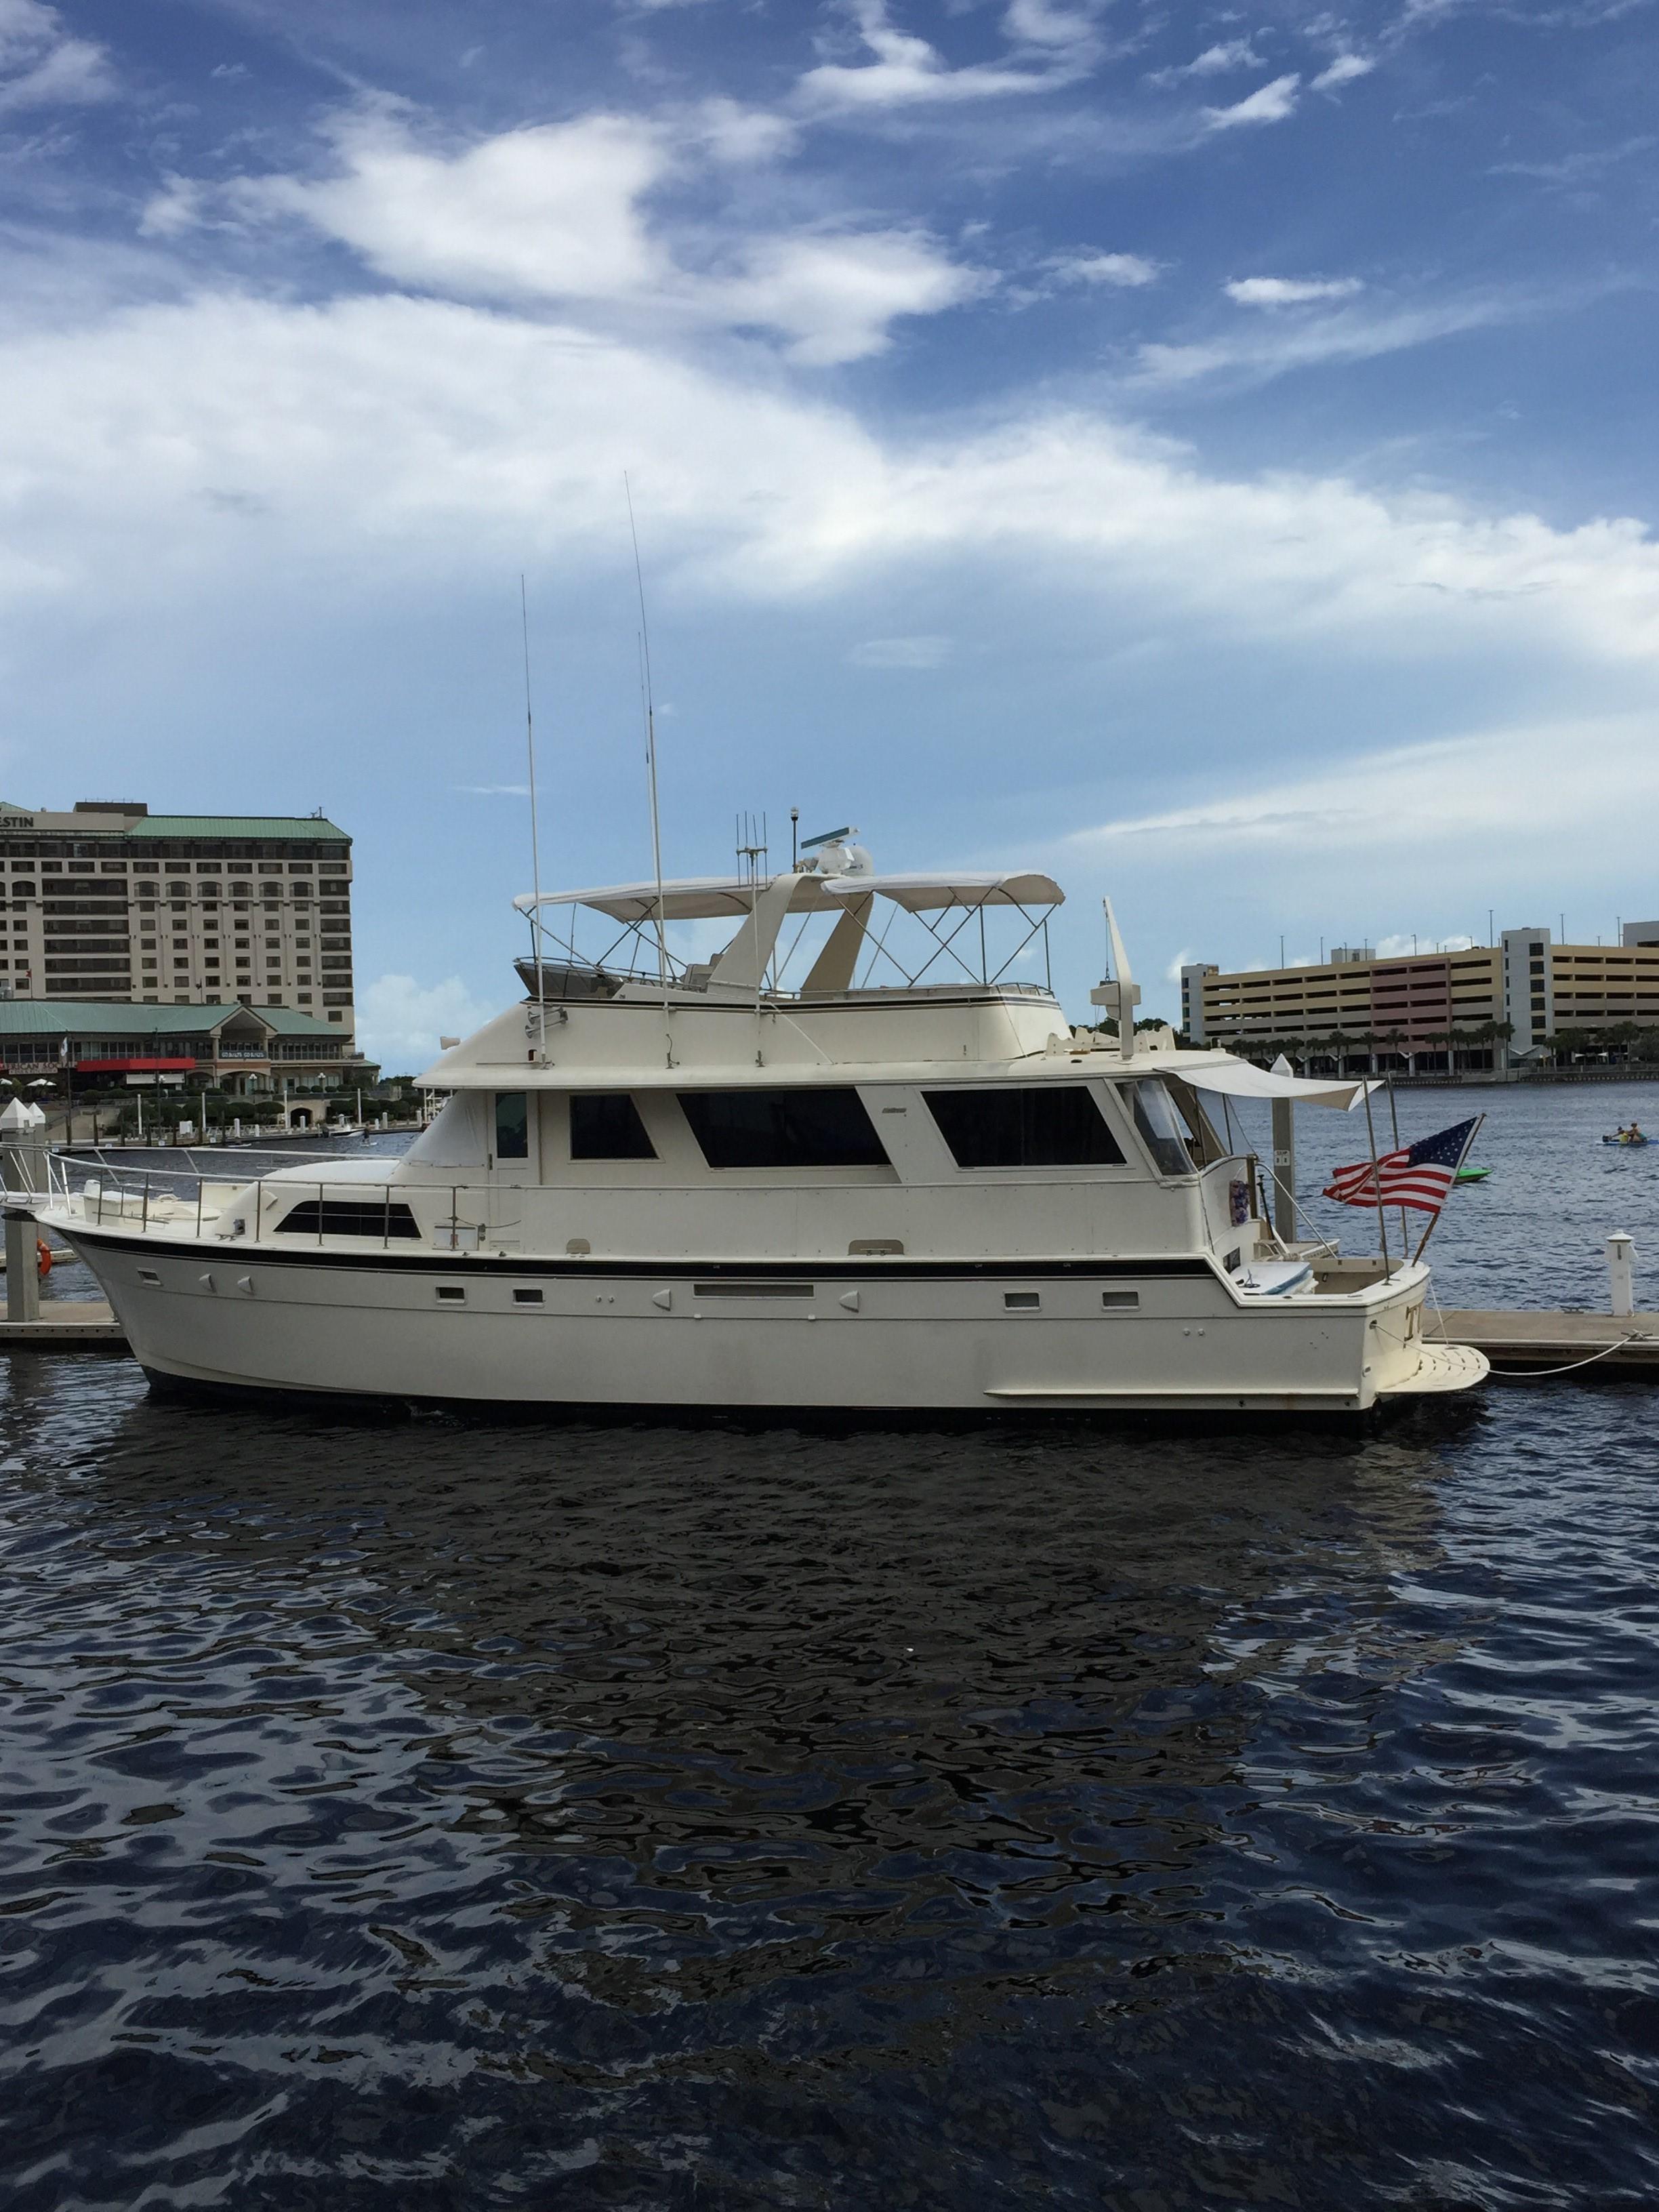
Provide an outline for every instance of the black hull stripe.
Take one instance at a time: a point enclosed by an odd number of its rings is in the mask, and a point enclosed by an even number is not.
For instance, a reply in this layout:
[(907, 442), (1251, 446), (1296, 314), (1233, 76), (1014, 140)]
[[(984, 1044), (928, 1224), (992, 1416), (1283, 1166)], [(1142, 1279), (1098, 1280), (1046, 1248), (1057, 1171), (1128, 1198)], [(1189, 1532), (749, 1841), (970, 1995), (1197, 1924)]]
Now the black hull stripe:
[(974, 1280), (1014, 1279), (1138, 1281), (1171, 1279), (1216, 1279), (1218, 1269), (1201, 1256), (1130, 1259), (1069, 1259), (923, 1260), (870, 1255), (843, 1259), (735, 1260), (504, 1257), (493, 1253), (437, 1253), (378, 1249), (361, 1254), (296, 1247), (278, 1249), (238, 1241), (163, 1244), (149, 1237), (114, 1237), (77, 1229), (62, 1231), (71, 1243), (93, 1250), (141, 1255), (151, 1261), (169, 1257), (223, 1266), (273, 1265), (315, 1270), (520, 1278), (766, 1280), (841, 1279)]

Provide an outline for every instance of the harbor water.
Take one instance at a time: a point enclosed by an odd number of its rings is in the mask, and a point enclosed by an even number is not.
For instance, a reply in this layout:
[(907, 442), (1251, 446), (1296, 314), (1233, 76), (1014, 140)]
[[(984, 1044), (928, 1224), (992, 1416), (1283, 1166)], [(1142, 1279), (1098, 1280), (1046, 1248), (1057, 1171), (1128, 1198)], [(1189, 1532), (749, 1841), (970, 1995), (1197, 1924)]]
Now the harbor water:
[[(962, 1429), (536, 1425), (198, 1407), (155, 1400), (126, 1362), (22, 1354), (1, 1362), (0, 2200), (13, 2212), (227, 2206), (236, 2212), (523, 2207), (818, 2208), (1640, 2207), (1659, 2197), (1659, 1392), (1645, 1384), (1507, 1383), (1353, 1434), (1108, 1420)], [(1635, 1236), (1641, 1304), (1659, 1286), (1659, 1152), (1609, 1155), (1595, 1139), (1659, 1091), (1413, 1092), (1400, 1102), (1407, 1136), (1490, 1107), (1476, 1157), (1494, 1176), (1457, 1194), (1431, 1248), (1448, 1305), (1604, 1304), (1606, 1234)], [(1364, 1150), (1363, 1116), (1301, 1115), (1304, 1183)]]

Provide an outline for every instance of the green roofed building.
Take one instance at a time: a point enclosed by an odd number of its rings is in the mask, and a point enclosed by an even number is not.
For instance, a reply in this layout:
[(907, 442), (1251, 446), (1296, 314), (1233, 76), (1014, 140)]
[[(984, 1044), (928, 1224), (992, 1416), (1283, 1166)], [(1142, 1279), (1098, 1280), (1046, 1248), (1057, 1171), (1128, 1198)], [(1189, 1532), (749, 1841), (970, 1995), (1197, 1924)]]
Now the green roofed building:
[(120, 1001), (157, 1008), (252, 1006), (266, 1014), (297, 1012), (341, 1034), (349, 1053), (355, 1031), (350, 903), (351, 838), (324, 817), (152, 815), (143, 802), (82, 800), (66, 813), (0, 802), (0, 1002)]
[(362, 1086), (372, 1082), (378, 1071), (365, 1062), (339, 1027), (292, 1009), (235, 1004), (160, 1005), (15, 999), (0, 1002), (0, 1073), (21, 1083), (40, 1076), (71, 1079), (74, 1087), (185, 1084), (246, 1096), (296, 1087)]

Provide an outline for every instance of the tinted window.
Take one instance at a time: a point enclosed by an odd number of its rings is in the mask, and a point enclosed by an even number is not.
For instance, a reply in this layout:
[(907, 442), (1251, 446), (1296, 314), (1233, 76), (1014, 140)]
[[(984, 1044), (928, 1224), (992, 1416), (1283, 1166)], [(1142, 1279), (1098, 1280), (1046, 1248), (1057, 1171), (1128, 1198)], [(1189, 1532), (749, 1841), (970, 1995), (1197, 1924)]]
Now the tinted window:
[(528, 1103), (526, 1093), (504, 1093), (495, 1095), (495, 1156), (498, 1160), (528, 1159)]
[(319, 1202), (313, 1199), (292, 1208), (279, 1224), (281, 1232), (402, 1238), (416, 1238), (421, 1232), (407, 1204), (372, 1200), (325, 1200)]
[(1091, 1093), (1084, 1087), (1045, 1085), (1039, 1087), (999, 1086), (994, 1089), (951, 1089), (926, 1092), (927, 1102), (959, 1166), (964, 1168), (1036, 1167), (1122, 1164), (1123, 1156)]
[(628, 1094), (573, 1094), (570, 1099), (570, 1156), (574, 1160), (614, 1160), (655, 1158), (656, 1155), (633, 1098)]
[(861, 1100), (850, 1088), (688, 1092), (679, 1094), (680, 1103), (708, 1164), (714, 1169), (886, 1165), (888, 1159)]
[(1178, 1175), (1192, 1172), (1193, 1160), (1188, 1146), (1192, 1135), (1164, 1082), (1159, 1079), (1144, 1079), (1133, 1085), (1133, 1110), (1136, 1127), (1162, 1174)]

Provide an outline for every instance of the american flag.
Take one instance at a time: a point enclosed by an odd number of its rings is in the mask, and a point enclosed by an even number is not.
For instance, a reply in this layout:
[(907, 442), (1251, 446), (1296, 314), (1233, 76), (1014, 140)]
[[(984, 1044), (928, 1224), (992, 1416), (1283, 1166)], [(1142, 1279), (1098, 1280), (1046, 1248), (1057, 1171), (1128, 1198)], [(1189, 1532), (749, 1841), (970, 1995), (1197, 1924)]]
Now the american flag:
[(1333, 1170), (1333, 1180), (1322, 1194), (1328, 1198), (1358, 1206), (1396, 1206), (1437, 1212), (1442, 1207), (1471, 1142), (1480, 1117), (1474, 1117), (1442, 1132), (1379, 1157), (1374, 1170), (1370, 1159)]

